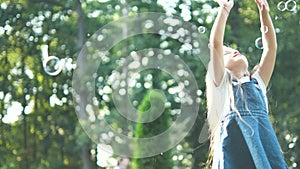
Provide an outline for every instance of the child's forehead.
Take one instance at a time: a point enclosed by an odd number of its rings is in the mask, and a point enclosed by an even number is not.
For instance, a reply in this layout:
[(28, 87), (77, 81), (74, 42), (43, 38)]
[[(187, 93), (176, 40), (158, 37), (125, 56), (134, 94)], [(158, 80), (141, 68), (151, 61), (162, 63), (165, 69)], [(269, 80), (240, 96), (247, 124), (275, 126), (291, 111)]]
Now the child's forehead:
[(224, 46), (223, 45), (223, 50), (226, 51), (234, 51), (234, 49), (230, 47)]

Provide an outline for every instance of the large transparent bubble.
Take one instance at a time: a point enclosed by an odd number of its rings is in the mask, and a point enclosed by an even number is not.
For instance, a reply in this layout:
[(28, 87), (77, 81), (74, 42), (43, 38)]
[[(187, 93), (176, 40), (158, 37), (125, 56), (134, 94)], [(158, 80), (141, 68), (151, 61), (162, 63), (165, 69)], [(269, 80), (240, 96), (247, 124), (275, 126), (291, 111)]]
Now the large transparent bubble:
[[(188, 66), (180, 56), (181, 53), (190, 52), (194, 55), (194, 59), (199, 58), (199, 64), (201, 61), (206, 68), (209, 60), (208, 38), (203, 33), (197, 32), (197, 26), (183, 20), (182, 18), (174, 16), (168, 16), (162, 13), (141, 13), (141, 14), (123, 17), (116, 21), (109, 23), (101, 28), (94, 34), (90, 38), (85, 44), (80, 53), (77, 60), (77, 66), (73, 76), (73, 96), (76, 113), (80, 123), (87, 135), (96, 143), (100, 145), (109, 145), (113, 154), (130, 157), (141, 158), (157, 155), (167, 151), (177, 145), (188, 133), (194, 124), (198, 113), (199, 103), (197, 100), (197, 84), (193, 73)], [(150, 98), (161, 98), (160, 105), (154, 100), (149, 101), (152, 107), (147, 111), (142, 112), (135, 107), (132, 100), (140, 98), (130, 98), (130, 87), (140, 73), (150, 69), (159, 70), (170, 75), (174, 83), (178, 84), (176, 91), (178, 91), (178, 102), (180, 107), (171, 113), (176, 113), (176, 118), (168, 129), (156, 135), (142, 138), (137, 138), (132, 135), (127, 135), (114, 128), (110, 124), (102, 115), (106, 113), (113, 113), (113, 110), (100, 108), (98, 103), (103, 100), (98, 101), (95, 95), (97, 90), (95, 82), (102, 71), (96, 71), (110, 61), (109, 52), (114, 46), (131, 37), (144, 38), (142, 34), (148, 35), (153, 34), (164, 39), (174, 39), (181, 44), (176, 54), (164, 49), (150, 47), (132, 51), (129, 56), (120, 56), (117, 66), (105, 73), (107, 80), (101, 79), (107, 89), (100, 91), (105, 92), (111, 91), (111, 103), (114, 107), (114, 111), (129, 122), (144, 123), (146, 124), (152, 122), (160, 116), (166, 107), (164, 90), (154, 90), (153, 97), (150, 93)], [(201, 135), (201, 142), (207, 140), (207, 133)], [(139, 118), (139, 113), (145, 113), (149, 115)], [(150, 89), (151, 83), (143, 87)], [(168, 46), (168, 41), (161, 46)], [(206, 127), (202, 132), (208, 132)], [(166, 91), (171, 93), (174, 91), (168, 90)]]

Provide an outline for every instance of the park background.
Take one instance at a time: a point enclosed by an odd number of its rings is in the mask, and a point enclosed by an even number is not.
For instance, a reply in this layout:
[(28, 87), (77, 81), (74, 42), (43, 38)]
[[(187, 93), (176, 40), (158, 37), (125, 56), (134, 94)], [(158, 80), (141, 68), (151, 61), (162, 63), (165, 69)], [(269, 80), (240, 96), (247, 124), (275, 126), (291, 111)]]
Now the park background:
[[(145, 12), (160, 12), (175, 15), (201, 28), (200, 32), (194, 31), (208, 37), (217, 11), (217, 4), (210, 0), (80, 0), (0, 0), (0, 147), (0, 169), (90, 169), (111, 168), (116, 165), (116, 160), (119, 156), (103, 152), (96, 143), (90, 140), (80, 125), (75, 111), (72, 93), (72, 77), (78, 54), (84, 42), (103, 26), (124, 16)], [(170, 102), (170, 109), (153, 124), (146, 126), (138, 125), (141, 129), (137, 130), (137, 125), (127, 121), (118, 115), (111, 98), (110, 86), (102, 80), (108, 77), (122, 57), (128, 56), (133, 51), (151, 47), (166, 49), (178, 54), (191, 69), (197, 81), (199, 109), (196, 121), (189, 133), (180, 143), (169, 151), (156, 156), (142, 159), (130, 159), (137, 168), (149, 169), (166, 168), (189, 168), (194, 169), (203, 168), (207, 159), (209, 142), (199, 143), (199, 137), (204, 121), (206, 109), (205, 100), (205, 76), (206, 70), (200, 59), (190, 49), (185, 49), (179, 39), (167, 39), (157, 35), (141, 35), (140, 37), (132, 38), (123, 41), (112, 49), (108, 55), (109, 59), (105, 64), (101, 65), (102, 74), (97, 77), (98, 83), (96, 94), (99, 101), (99, 110), (103, 112), (106, 120), (117, 129), (124, 129), (128, 135), (145, 136), (152, 132), (164, 131), (176, 118), (176, 111), (179, 105), (179, 94), (176, 90), (178, 86), (169, 75), (164, 74), (157, 70), (148, 70), (141, 73), (139, 78), (131, 93), (131, 98), (137, 109), (146, 110), (148, 102), (147, 91), (153, 88), (164, 88), (166, 97), (174, 97)], [(270, 118), (279, 140), (285, 158), (290, 168), (300, 168), (300, 144), (299, 140), (300, 130), (300, 99), (300, 52), (299, 43), (300, 31), (299, 0), (290, 1), (290, 5), (297, 4), (293, 11), (282, 11), (278, 9), (279, 0), (274, 0), (269, 2), (271, 10), (270, 14), (273, 20), (277, 35), (278, 47), (276, 67), (268, 89)], [(258, 11), (254, 0), (235, 1), (235, 5), (230, 15), (226, 30), (225, 40), (226, 44), (238, 49), (248, 57), (251, 66), (257, 64), (262, 50), (255, 47), (255, 40), (261, 36)], [(49, 55), (53, 55), (66, 62), (63, 71), (53, 77), (45, 72), (42, 59), (41, 45), (48, 45)], [(110, 133), (104, 133), (103, 137), (110, 138)], [(190, 46), (198, 46), (191, 42)]]

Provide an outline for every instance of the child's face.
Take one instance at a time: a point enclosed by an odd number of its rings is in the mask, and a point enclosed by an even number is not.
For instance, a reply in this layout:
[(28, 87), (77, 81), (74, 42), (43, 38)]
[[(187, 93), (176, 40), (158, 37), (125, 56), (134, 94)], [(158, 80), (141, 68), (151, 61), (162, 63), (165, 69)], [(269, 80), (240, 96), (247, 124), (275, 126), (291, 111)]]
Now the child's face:
[(229, 47), (223, 46), (224, 57), (225, 67), (230, 70), (233, 71), (243, 71), (248, 69), (248, 62), (247, 58), (243, 55), (239, 53), (240, 52), (234, 49)]
[(129, 159), (128, 158), (124, 158), (120, 163), (120, 165), (124, 167), (128, 167), (130, 163)]

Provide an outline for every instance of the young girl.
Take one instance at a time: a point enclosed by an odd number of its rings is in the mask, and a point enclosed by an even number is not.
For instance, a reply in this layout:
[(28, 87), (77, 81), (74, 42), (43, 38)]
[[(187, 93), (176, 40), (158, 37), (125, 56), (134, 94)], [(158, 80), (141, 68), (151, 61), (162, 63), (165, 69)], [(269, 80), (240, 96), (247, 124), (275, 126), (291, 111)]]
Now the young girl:
[(212, 169), (286, 169), (288, 168), (284, 160), (274, 131), (268, 117), (268, 111), (266, 95), (266, 87), (271, 77), (274, 67), (277, 47), (274, 29), (269, 13), (269, 6), (266, 0), (257, 0), (255, 1), (259, 9), (261, 27), (268, 30), (262, 30), (263, 50), (260, 62), (257, 66), (253, 74), (248, 74), (248, 62), (246, 58), (236, 50), (228, 47), (223, 46), (224, 32), (227, 19), (230, 12), (234, 4), (234, 0), (216, 0), (220, 7), (210, 35), (210, 61), (206, 78), (207, 92), (208, 121), (211, 134), (211, 143)]

